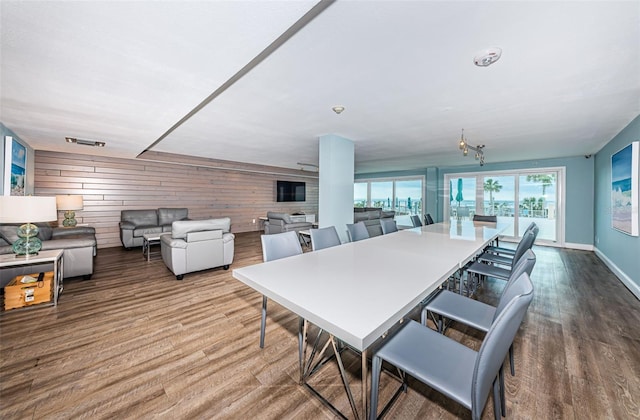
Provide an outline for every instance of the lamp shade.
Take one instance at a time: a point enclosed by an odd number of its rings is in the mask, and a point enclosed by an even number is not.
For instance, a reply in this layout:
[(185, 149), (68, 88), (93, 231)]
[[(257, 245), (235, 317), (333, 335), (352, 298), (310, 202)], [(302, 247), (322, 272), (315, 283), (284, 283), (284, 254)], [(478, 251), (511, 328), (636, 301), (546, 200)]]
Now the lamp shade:
[(57, 210), (79, 210), (83, 209), (83, 196), (79, 195), (57, 195), (56, 198)]
[(56, 197), (28, 196), (0, 196), (0, 222), (9, 223), (23, 223), (44, 222), (57, 220), (56, 201)]

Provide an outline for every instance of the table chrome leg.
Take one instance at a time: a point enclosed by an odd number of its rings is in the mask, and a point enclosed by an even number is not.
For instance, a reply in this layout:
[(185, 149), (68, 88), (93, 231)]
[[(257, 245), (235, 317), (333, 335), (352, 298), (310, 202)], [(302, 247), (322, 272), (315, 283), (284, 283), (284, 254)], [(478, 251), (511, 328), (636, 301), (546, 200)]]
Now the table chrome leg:
[[(334, 353), (335, 353), (344, 387), (346, 391), (350, 405), (356, 419), (360, 418), (348, 381), (342, 360), (341, 356), (337, 348), (335, 336), (330, 335), (330, 340), (333, 347)], [(364, 404), (366, 405), (366, 399)]]
[(362, 417), (366, 419), (369, 413), (369, 392), (368, 369), (368, 361), (367, 363), (368, 350), (366, 349), (361, 352), (361, 360), (362, 368), (361, 366), (362, 374)]

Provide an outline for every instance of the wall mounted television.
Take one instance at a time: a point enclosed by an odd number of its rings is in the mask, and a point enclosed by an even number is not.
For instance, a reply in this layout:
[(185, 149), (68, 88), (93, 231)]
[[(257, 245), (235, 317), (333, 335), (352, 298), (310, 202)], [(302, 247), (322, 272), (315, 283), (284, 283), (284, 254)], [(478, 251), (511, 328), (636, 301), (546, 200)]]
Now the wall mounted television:
[(276, 181), (276, 202), (302, 202), (306, 200), (306, 186), (305, 182), (283, 181)]

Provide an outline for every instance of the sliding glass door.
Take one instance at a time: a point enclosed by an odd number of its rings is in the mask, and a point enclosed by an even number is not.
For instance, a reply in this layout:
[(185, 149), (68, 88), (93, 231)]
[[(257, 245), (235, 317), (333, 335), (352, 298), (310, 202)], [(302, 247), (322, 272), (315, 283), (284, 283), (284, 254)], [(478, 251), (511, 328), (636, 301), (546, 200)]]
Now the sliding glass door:
[(563, 243), (562, 227), (563, 222), (561, 186), (564, 178), (564, 168), (547, 168), (545, 169), (454, 174), (445, 175), (445, 196), (449, 196), (448, 205), (445, 199), (445, 210), (452, 221), (472, 219), (474, 214), (496, 215), (500, 221), (509, 222), (512, 227), (504, 234), (519, 239), (532, 221), (540, 227), (538, 242)]

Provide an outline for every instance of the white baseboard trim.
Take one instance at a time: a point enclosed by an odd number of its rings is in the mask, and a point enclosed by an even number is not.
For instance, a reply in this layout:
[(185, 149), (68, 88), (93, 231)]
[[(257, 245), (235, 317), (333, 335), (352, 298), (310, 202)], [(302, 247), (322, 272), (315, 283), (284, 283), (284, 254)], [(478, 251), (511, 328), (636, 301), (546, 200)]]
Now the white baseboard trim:
[(603, 253), (597, 248), (594, 248), (594, 252), (621, 281), (635, 296), (636, 298), (640, 300), (640, 286), (634, 282), (621, 270)]
[(565, 243), (564, 246), (566, 248), (579, 250), (590, 251), (594, 251), (594, 246), (590, 244), (572, 243)]

